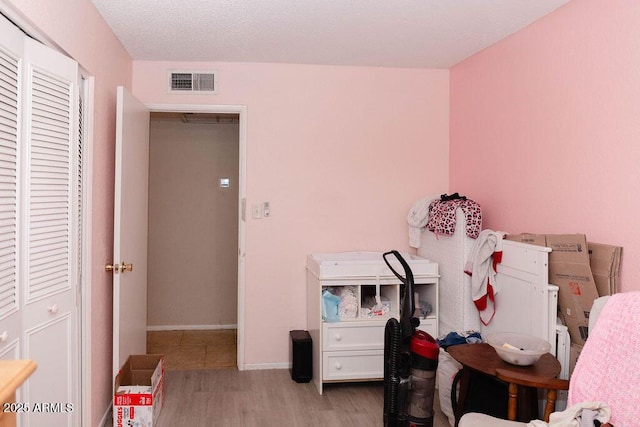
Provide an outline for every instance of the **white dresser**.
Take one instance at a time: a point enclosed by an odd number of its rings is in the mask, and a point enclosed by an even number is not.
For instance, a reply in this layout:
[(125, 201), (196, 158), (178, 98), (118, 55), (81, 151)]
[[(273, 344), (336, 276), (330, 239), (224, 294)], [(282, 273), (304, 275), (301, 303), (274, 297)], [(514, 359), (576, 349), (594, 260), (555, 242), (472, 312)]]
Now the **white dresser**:
[[(307, 257), (307, 328), (312, 338), (313, 354), (313, 381), (322, 395), (323, 383), (382, 379), (384, 368), (383, 354), (384, 348), (384, 331), (387, 320), (391, 317), (398, 318), (401, 299), (404, 291), (403, 286), (383, 260), (381, 252), (344, 252), (340, 253), (314, 253)], [(438, 337), (438, 267), (436, 263), (408, 254), (402, 254), (412, 270), (417, 296), (415, 308), (419, 308), (419, 301), (427, 301), (432, 308), (431, 313), (424, 319), (420, 315), (420, 328), (434, 337)], [(355, 295), (356, 305), (337, 321), (322, 321), (322, 293), (327, 288), (337, 295), (347, 286), (351, 295)], [(377, 294), (385, 307), (385, 314), (379, 315), (370, 313), (371, 302)], [(404, 269), (391, 254), (388, 259), (398, 273), (404, 276)]]

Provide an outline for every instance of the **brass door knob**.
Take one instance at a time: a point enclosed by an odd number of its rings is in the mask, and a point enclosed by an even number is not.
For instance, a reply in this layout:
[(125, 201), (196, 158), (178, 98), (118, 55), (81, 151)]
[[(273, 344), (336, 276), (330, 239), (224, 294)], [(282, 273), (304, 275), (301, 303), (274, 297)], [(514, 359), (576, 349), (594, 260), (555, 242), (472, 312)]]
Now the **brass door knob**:
[(131, 272), (133, 269), (133, 265), (130, 263), (121, 262), (123, 263), (117, 264), (109, 264), (105, 265), (105, 271), (110, 272), (117, 273), (121, 273), (127, 271)]

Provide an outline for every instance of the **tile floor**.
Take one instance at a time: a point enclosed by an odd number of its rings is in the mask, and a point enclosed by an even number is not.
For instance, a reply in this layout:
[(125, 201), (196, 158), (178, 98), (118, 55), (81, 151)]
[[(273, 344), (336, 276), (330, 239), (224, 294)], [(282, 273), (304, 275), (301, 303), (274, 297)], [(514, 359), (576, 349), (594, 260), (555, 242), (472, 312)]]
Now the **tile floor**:
[(165, 354), (165, 370), (174, 370), (212, 369), (225, 368), (236, 368), (237, 337), (235, 329), (226, 329), (222, 330), (193, 330), (183, 331), (179, 330), (163, 331), (147, 331), (147, 354)]

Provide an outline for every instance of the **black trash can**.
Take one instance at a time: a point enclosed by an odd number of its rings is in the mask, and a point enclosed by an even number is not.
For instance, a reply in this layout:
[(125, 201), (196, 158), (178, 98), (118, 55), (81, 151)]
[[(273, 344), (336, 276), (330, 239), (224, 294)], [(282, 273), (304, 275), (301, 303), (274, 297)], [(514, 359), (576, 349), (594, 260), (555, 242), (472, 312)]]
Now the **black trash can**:
[(292, 330), (290, 333), (290, 342), (291, 376), (293, 380), (299, 383), (308, 383), (312, 378), (312, 341), (308, 331), (302, 330)]

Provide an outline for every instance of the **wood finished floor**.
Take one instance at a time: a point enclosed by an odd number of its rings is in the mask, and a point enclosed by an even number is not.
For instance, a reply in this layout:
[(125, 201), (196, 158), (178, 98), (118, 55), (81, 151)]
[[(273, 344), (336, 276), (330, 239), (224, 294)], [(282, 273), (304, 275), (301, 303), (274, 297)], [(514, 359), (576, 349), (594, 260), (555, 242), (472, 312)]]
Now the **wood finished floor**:
[[(233, 369), (166, 371), (166, 401), (159, 418), (158, 427), (188, 426), (193, 427), (228, 426), (253, 426), (282, 427), (287, 426), (326, 427), (383, 426), (383, 382), (329, 384), (325, 386), (323, 396), (319, 395), (313, 383), (297, 383), (291, 379), (289, 370), (266, 370), (240, 371)], [(434, 427), (449, 427), (449, 423), (437, 405)]]
[[(165, 377), (166, 392), (165, 403), (158, 421), (157, 427), (187, 426), (192, 427), (243, 426), (284, 427), (290, 426), (323, 427), (383, 426), (383, 385), (381, 381), (376, 382), (325, 384), (323, 396), (319, 395), (313, 383), (297, 383), (291, 379), (290, 373), (287, 369), (240, 371), (236, 370), (236, 334), (234, 330), (213, 331), (152, 331), (148, 333), (148, 353), (160, 353), (165, 355), (166, 372)], [(434, 427), (451, 427), (439, 408), (438, 395), (436, 391)]]

